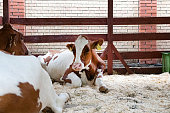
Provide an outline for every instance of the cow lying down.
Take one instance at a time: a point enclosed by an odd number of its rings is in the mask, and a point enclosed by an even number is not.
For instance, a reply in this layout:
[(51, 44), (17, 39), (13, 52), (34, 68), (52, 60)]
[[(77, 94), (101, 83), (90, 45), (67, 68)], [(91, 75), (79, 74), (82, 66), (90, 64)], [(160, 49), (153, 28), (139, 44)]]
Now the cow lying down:
[(75, 42), (75, 44), (67, 44), (67, 48), (70, 49), (62, 52), (56, 51), (49, 51), (46, 55), (38, 57), (42, 65), (47, 71), (52, 79), (56, 80), (57, 81), (63, 81), (68, 84), (69, 84), (74, 87), (80, 87), (83, 85), (96, 85), (99, 87), (99, 91), (102, 92), (106, 93), (108, 92), (108, 88), (105, 85), (102, 80), (103, 74), (103, 72), (105, 68), (105, 64), (103, 60), (99, 57), (95, 50), (96, 48), (100, 48), (100, 47), (103, 43), (103, 39), (100, 39), (95, 41), (91, 41), (86, 38), (88, 37), (82, 36), (80, 35)]
[(1, 51), (0, 52), (0, 113), (39, 113), (47, 106), (51, 108), (55, 113), (62, 113), (62, 109), (64, 105), (64, 103), (68, 100), (69, 96), (67, 93), (63, 93), (59, 95), (56, 94), (51, 82), (50, 78), (48, 74), (41, 66), (39, 62), (36, 57), (32, 56), (15, 56), (7, 54)]
[(0, 29), (0, 50), (3, 50), (11, 54), (16, 55), (30, 55), (30, 53), (25, 44), (24, 45), (24, 41), (23, 34), (13, 29), (11, 25), (10, 24), (6, 24), (2, 26), (4, 27)]

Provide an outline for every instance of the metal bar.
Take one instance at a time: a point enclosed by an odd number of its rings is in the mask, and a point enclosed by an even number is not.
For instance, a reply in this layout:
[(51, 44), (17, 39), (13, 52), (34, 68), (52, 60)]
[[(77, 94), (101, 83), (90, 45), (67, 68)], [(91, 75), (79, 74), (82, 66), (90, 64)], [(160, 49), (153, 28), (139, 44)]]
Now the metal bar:
[[(133, 67), (129, 68), (135, 73), (138, 74), (154, 74), (152, 73), (157, 74), (161, 74), (162, 72), (162, 67), (161, 66), (159, 67)], [(127, 72), (125, 68), (117, 67), (119, 68), (113, 68), (114, 72), (115, 71), (119, 74), (126, 74), (126, 72)]]
[(3, 23), (3, 19), (1, 15), (0, 17), (0, 25), (4, 24)]
[[(146, 52), (146, 51), (141, 52), (143, 51), (139, 51), (137, 52), (120, 52), (120, 54), (123, 58), (124, 59), (151, 59), (158, 58), (162, 58), (162, 53), (165, 52), (170, 52), (170, 51), (150, 51)], [(107, 60), (107, 47), (102, 54), (100, 51), (98, 54), (103, 60)], [(113, 53), (113, 59), (115, 60), (119, 60), (119, 58), (115, 55), (117, 54)], [(45, 54), (34, 54), (36, 56), (43, 55)]]
[(170, 33), (132, 33), (128, 34), (113, 34), (113, 37), (115, 37), (111, 39), (114, 41), (132, 41), (147, 40), (170, 40)]
[[(27, 43), (47, 43), (62, 42), (73, 42), (77, 39), (78, 35), (38, 35), (36, 36), (24, 36), (24, 41)], [(92, 40), (96, 40), (100, 38), (102, 38), (106, 41), (107, 40), (106, 37), (108, 35), (104, 34), (81, 34), (84, 35), (88, 37), (88, 39)]]
[[(113, 34), (112, 36), (112, 40), (115, 41), (130, 41), (147, 40), (170, 40), (170, 33), (137, 33), (135, 34)], [(38, 35), (34, 36), (24, 36), (25, 42), (30, 43), (40, 43), (47, 42), (45, 43), (60, 42), (74, 42), (75, 40), (78, 36), (79, 35)], [(96, 40), (100, 38), (103, 38), (106, 42), (107, 40), (107, 35), (105, 34), (81, 34), (86, 36), (91, 40)]]
[[(146, 59), (150, 58), (148, 59), (157, 58), (161, 58), (162, 56), (162, 54), (160, 53), (165, 52), (170, 52), (170, 51), (147, 51), (149, 52), (143, 51), (144, 52), (140, 51), (138, 52), (120, 52), (120, 54), (123, 58), (124, 59)], [(115, 60), (119, 60), (119, 59), (114, 52), (113, 57)]]
[[(10, 22), (13, 24), (28, 25), (107, 25), (107, 18), (10, 18)], [(170, 17), (130, 17), (132, 18), (128, 17), (130, 18), (112, 18), (112, 24), (115, 25), (132, 25), (149, 24), (170, 24)]]
[(101, 59), (105, 60), (103, 59), (105, 59), (106, 61), (108, 52), (108, 47), (106, 47), (104, 51), (103, 50), (102, 54), (100, 54)]
[(12, 18), (11, 17), (10, 22), (13, 24), (28, 25), (107, 25), (107, 19), (105, 18)]
[(113, 18), (113, 25), (132, 25), (147, 24), (170, 24), (170, 17), (137, 17), (129, 18), (131, 17), (127, 18)]
[(107, 21), (108, 29), (108, 35), (107, 36), (108, 44), (107, 48), (108, 46), (108, 51), (107, 58), (108, 66), (107, 70), (109, 75), (112, 75), (113, 74), (113, 70), (112, 65), (113, 67), (113, 61), (112, 63), (113, 59), (112, 48), (113, 40), (112, 42), (113, 28), (113, 20), (112, 22), (113, 16), (113, 0), (108, 0), (108, 17)]
[(3, 25), (7, 23), (10, 23), (9, 10), (9, 0), (3, 0)]
[(133, 73), (130, 69), (128, 65), (126, 63), (120, 54), (117, 50), (115, 46), (113, 44), (112, 46), (113, 50), (116, 56), (117, 56), (124, 66), (129, 74), (133, 74)]

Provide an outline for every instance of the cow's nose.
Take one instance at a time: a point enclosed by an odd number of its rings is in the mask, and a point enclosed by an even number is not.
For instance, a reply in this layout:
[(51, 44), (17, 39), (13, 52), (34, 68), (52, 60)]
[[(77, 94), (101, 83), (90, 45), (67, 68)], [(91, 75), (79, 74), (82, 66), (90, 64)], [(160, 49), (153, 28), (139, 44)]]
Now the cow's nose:
[(82, 64), (80, 63), (74, 63), (72, 66), (73, 70), (77, 71), (81, 71), (82, 69)]

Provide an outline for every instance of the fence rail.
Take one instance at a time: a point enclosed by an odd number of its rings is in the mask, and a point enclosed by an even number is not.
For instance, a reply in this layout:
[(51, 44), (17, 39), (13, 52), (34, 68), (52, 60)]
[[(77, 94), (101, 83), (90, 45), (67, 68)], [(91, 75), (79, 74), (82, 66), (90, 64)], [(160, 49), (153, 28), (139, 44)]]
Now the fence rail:
[[(107, 18), (10, 18), (10, 23), (12, 24), (29, 25), (107, 25)], [(130, 17), (126, 18), (112, 18), (112, 24), (115, 25), (132, 25), (149, 24), (170, 24), (170, 17)]]
[[(112, 37), (112, 41), (131, 41), (148, 40), (170, 40), (170, 33), (131, 33), (127, 34), (113, 34)], [(34, 35), (30, 36), (24, 36), (25, 42), (30, 43), (41, 43), (46, 42), (44, 43), (60, 42), (74, 42), (78, 35), (37, 35), (33, 36)], [(102, 38), (106, 41), (108, 41), (107, 38), (107, 34), (82, 34), (86, 36), (91, 40), (95, 40), (101, 38)]]

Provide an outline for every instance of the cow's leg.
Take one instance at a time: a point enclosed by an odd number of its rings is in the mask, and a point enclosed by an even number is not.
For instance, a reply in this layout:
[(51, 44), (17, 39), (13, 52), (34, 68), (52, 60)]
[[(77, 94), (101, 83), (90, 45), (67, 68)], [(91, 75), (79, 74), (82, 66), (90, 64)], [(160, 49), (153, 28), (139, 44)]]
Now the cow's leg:
[(45, 63), (43, 58), (45, 57), (43, 56), (39, 56), (37, 57), (40, 62), (41, 66), (46, 70), (46, 65), (47, 67), (46, 63)]
[(66, 83), (67, 84), (71, 85), (73, 87), (81, 87), (82, 86), (82, 82), (80, 78), (73, 72), (69, 73), (69, 74), (62, 77), (62, 81), (63, 79)]
[(54, 113), (62, 113), (63, 108), (66, 101), (69, 101), (67, 100), (71, 97), (66, 93), (62, 93), (58, 95), (56, 99), (56, 103), (58, 104), (54, 104), (51, 106), (51, 110), (52, 109)]
[(99, 86), (99, 91), (103, 93), (108, 93), (108, 89), (104, 83), (103, 82), (103, 73), (102, 69), (98, 69), (97, 72), (98, 72), (97, 77), (95, 81), (95, 85)]
[(41, 68), (42, 71), (40, 77), (41, 78), (40, 81), (40, 100), (42, 104), (42, 108), (41, 110), (48, 106), (49, 107), (51, 108), (54, 113), (62, 113), (62, 110), (65, 102), (69, 99), (69, 95), (67, 93), (63, 93), (59, 95), (57, 95), (55, 91), (50, 78), (48, 74), (45, 70)]

